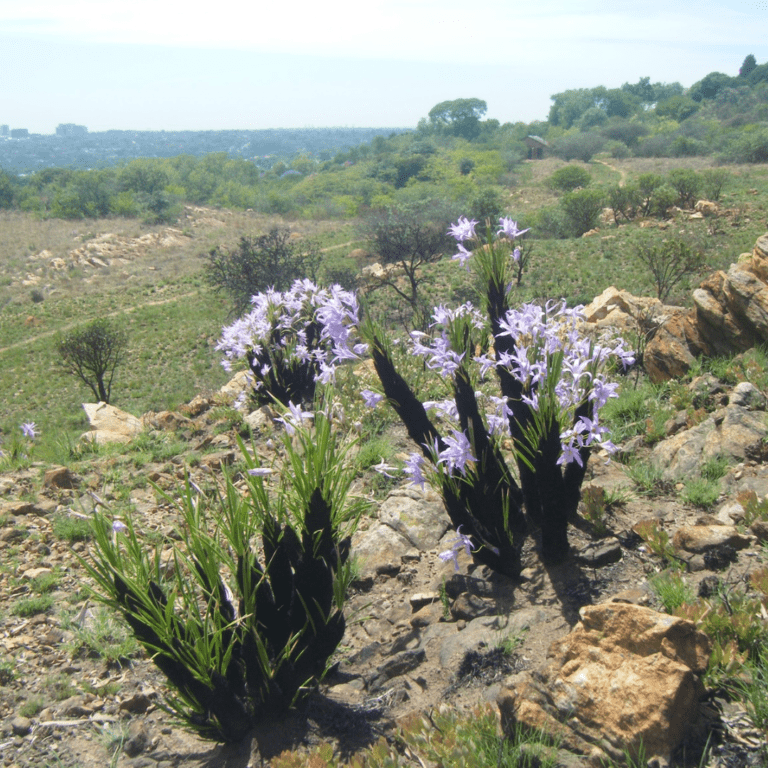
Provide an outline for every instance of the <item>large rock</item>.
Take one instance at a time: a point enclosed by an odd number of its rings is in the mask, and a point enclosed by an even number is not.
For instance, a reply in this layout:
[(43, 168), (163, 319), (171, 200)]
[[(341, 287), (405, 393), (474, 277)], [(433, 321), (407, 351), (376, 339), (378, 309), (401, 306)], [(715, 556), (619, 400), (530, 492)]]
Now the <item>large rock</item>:
[(662, 478), (672, 481), (697, 474), (701, 462), (721, 455), (740, 462), (746, 458), (761, 458), (768, 433), (768, 425), (764, 411), (754, 410), (763, 403), (758, 393), (753, 395), (749, 386), (741, 384), (730, 393), (728, 406), (713, 413), (704, 422), (690, 429), (676, 434), (658, 444), (652, 452), (651, 459), (658, 466), (663, 468)]
[(143, 431), (143, 425), (141, 420), (135, 416), (103, 402), (97, 403), (84, 403), (83, 407), (89, 420), (90, 430), (81, 435), (81, 439), (90, 440), (98, 444), (113, 443), (127, 443)]
[(664, 306), (654, 300), (639, 298), (611, 286), (585, 308), (587, 320), (600, 326), (608, 325), (623, 330), (649, 330), (652, 334), (644, 352), (644, 363), (652, 381), (659, 382), (680, 376), (688, 370), (695, 357), (702, 355), (725, 355), (745, 351), (759, 343), (768, 341), (768, 233), (758, 239), (751, 253), (743, 254), (727, 270), (711, 273), (692, 293), (694, 309), (686, 310)]
[(526, 683), (512, 690), (503, 691), (498, 700), (506, 730), (518, 723), (531, 728), (554, 725), (567, 746), (592, 757), (597, 765), (601, 750), (613, 760), (622, 760), (626, 750), (635, 759), (644, 748), (646, 756), (668, 760), (673, 752), (699, 725), (699, 699), (704, 690), (698, 676), (706, 669), (710, 651), (709, 639), (690, 622), (637, 605), (608, 603), (580, 609), (581, 621), (571, 633), (551, 646), (549, 653), (550, 661)]

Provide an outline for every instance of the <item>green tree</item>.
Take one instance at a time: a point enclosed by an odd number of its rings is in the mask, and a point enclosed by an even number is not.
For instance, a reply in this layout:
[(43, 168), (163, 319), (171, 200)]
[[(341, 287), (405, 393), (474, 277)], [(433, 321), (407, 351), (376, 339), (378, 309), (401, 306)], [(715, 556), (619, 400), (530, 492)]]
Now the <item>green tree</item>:
[(230, 251), (217, 246), (208, 253), (205, 269), (206, 278), (210, 285), (229, 294), (234, 304), (233, 310), (235, 314), (240, 315), (247, 311), (252, 296), (269, 288), (281, 291), (287, 290), (296, 279), (308, 278), (315, 279), (321, 258), (318, 245), (311, 241), (292, 239), (290, 229), (274, 227), (266, 234), (255, 237), (242, 236), (237, 247)]
[(410, 317), (404, 320), (414, 328), (423, 329), (429, 321), (429, 308), (423, 299), (420, 288), (427, 278), (423, 273), (422, 266), (438, 261), (450, 246), (446, 233), (452, 218), (451, 210), (439, 201), (425, 200), (418, 203), (391, 208), (371, 213), (362, 226), (362, 233), (370, 242), (383, 263), (397, 265), (406, 278), (407, 285), (403, 287), (395, 275), (383, 277), (374, 288), (386, 287), (395, 292), (408, 306)]
[(428, 113), (430, 123), (440, 132), (465, 138), (470, 141), (480, 135), (481, 130), (480, 121), (487, 111), (487, 103), (483, 100), (475, 98), (467, 98), (441, 102), (434, 106)]
[(738, 76), (741, 78), (745, 78), (757, 67), (757, 63), (754, 55), (749, 53), (745, 58), (739, 70)]
[(125, 331), (116, 327), (109, 319), (97, 319), (90, 323), (67, 333), (56, 340), (56, 348), (60, 358), (62, 370), (66, 373), (80, 378), (91, 390), (99, 402), (110, 403), (112, 384), (116, 368), (123, 360), (127, 347), (128, 339)]
[(658, 245), (643, 245), (638, 248), (638, 256), (641, 262), (651, 271), (659, 300), (664, 303), (673, 289), (685, 276), (695, 273), (703, 264), (703, 257), (701, 253), (692, 249), (687, 243), (679, 239), (667, 240)]
[(588, 186), (592, 178), (590, 174), (587, 170), (576, 165), (569, 165), (557, 169), (547, 180), (547, 184), (554, 189), (563, 192), (570, 192), (580, 187), (584, 187)]
[(572, 237), (579, 237), (588, 231), (596, 227), (603, 207), (604, 199), (603, 193), (599, 190), (589, 189), (583, 189), (568, 193), (561, 198), (560, 204), (570, 226)]

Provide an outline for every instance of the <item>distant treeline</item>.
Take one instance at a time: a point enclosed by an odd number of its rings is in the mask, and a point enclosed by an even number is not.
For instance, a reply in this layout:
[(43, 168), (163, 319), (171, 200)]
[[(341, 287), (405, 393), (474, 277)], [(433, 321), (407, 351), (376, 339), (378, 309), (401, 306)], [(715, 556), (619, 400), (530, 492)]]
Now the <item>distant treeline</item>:
[(61, 131), (56, 135), (31, 134), (28, 138), (15, 141), (0, 141), (0, 168), (14, 174), (30, 173), (48, 167), (68, 167), (85, 170), (113, 165), (139, 158), (166, 158), (181, 155), (200, 156), (224, 151), (229, 156), (254, 161), (262, 167), (270, 167), (273, 156), (288, 157), (298, 153), (316, 155), (323, 161), (339, 152), (372, 140), (376, 135), (389, 135), (404, 129), (380, 128), (322, 128), (198, 131), (153, 131), (117, 130), (89, 133), (82, 127), (82, 131)]
[(736, 76), (713, 72), (686, 90), (680, 83), (651, 83), (647, 77), (611, 90), (601, 86), (555, 93), (547, 121), (500, 123), (495, 119), (484, 120), (488, 105), (478, 97), (442, 102), (431, 109), (414, 130), (377, 135), (375, 129), (323, 129), (299, 131), (141, 132), (121, 131), (0, 143), (3, 152), (48, 140), (51, 147), (84, 146), (95, 137), (113, 149), (101, 161), (106, 167), (82, 171), (63, 161), (46, 168), (47, 160), (39, 159), (36, 170), (23, 176), (0, 171), (0, 208), (18, 208), (45, 217), (77, 218), (115, 215), (137, 216), (151, 222), (175, 221), (184, 203), (247, 209), (304, 218), (355, 217), (371, 210), (433, 199), (455, 204), (480, 221), (504, 212), (505, 188), (515, 185), (517, 165), (529, 155), (525, 142), (531, 135), (543, 140), (543, 152), (588, 163), (596, 153), (605, 152), (614, 158), (712, 156), (722, 163), (768, 163), (768, 64), (759, 65), (749, 54)]

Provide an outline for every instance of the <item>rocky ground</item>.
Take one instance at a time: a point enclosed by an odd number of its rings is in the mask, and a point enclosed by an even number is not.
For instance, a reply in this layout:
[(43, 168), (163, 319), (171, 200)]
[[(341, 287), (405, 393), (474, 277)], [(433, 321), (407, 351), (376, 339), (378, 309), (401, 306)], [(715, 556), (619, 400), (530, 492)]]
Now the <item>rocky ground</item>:
[[(131, 501), (143, 529), (167, 548), (174, 539), (174, 511), (142, 477), (174, 495), (191, 457), (191, 478), (202, 485), (236, 458), (235, 433), (211, 398), (199, 397), (178, 413), (148, 414), (143, 427), (158, 439), (183, 438), (189, 452), (142, 464), (125, 462), (115, 453), (57, 468), (38, 464), (0, 476), (0, 759), (6, 767), (151, 768), (265, 765), (278, 752), (332, 742), (343, 755), (391, 735), (404, 716), (444, 705), (469, 710), (479, 702), (495, 702), (501, 691), (519, 684), (546, 661), (548, 648), (575, 628), (581, 608), (613, 600), (624, 604), (657, 607), (647, 579), (662, 568), (659, 559), (635, 532), (638, 523), (652, 518), (677, 544), (694, 591), (713, 576), (730, 585), (741, 584), (748, 573), (765, 564), (765, 552), (756, 533), (738, 529), (738, 493), (751, 489), (761, 498), (768, 496), (768, 468), (753, 449), (766, 438), (764, 397), (740, 394), (713, 394), (720, 402), (698, 443), (682, 441), (679, 435), (696, 431), (670, 425), (671, 436), (654, 449), (669, 469), (715, 442), (730, 449), (731, 463), (716, 504), (705, 510), (682, 504), (672, 481), (661, 495), (649, 499), (635, 493), (622, 464), (593, 458), (586, 484), (615, 492), (602, 537), (586, 519), (574, 520), (570, 532), (573, 555), (563, 566), (543, 567), (531, 537), (525, 550), (523, 578), (517, 584), (460, 555), (458, 571), (437, 557), (455, 538), (437, 496), (402, 484), (378, 501), (353, 541), (361, 569), (348, 604), (349, 626), (337, 656), (338, 662), (302, 715), (266, 726), (251, 741), (232, 747), (205, 742), (179, 728), (159, 706), (165, 691), (164, 678), (144, 655), (121, 656), (116, 650), (120, 627), (106, 621), (102, 608), (86, 593), (86, 575), (79, 558), (87, 558), (90, 547), (61, 522), (86, 518), (97, 502)], [(708, 758), (711, 766), (758, 765), (756, 749), (761, 739), (739, 704), (713, 691), (707, 700), (708, 726), (721, 743)], [(20, 607), (39, 595), (50, 595), (50, 605), (38, 611)], [(390, 433), (399, 450), (412, 450), (403, 431)], [(257, 432), (270, 431), (261, 414), (252, 419)], [(739, 436), (722, 434), (722, 426), (738, 422)], [(119, 489), (133, 485), (127, 500)], [(574, 758), (571, 765), (587, 764), (585, 758)], [(49, 577), (51, 592), (40, 588)]]

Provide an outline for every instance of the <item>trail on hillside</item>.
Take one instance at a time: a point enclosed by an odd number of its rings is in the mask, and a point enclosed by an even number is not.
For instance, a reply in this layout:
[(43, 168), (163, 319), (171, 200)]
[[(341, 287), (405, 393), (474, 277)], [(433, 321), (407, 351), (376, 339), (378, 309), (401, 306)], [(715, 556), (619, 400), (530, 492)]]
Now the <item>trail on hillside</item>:
[(619, 169), (607, 162), (603, 160), (596, 160), (596, 162), (602, 164), (619, 174), (620, 178), (619, 187), (625, 186), (627, 175), (626, 171), (622, 169)]
[[(199, 295), (200, 291), (193, 291), (180, 295), (162, 300), (146, 302), (128, 307), (108, 313), (103, 317), (115, 317), (119, 315), (129, 314), (143, 307), (157, 306), (166, 304), (197, 295)], [(75, 321), (63, 327), (41, 333), (35, 336), (27, 338), (4, 347), (0, 348), (0, 354), (15, 348), (21, 347), (39, 340), (50, 337), (58, 333), (65, 332), (81, 324), (83, 321)]]

